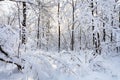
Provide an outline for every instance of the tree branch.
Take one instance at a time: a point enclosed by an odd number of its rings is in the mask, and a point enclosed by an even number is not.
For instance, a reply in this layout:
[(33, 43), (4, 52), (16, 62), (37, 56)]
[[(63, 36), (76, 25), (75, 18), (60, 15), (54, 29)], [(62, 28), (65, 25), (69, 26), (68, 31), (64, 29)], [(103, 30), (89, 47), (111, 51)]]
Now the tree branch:
[(23, 68), (20, 64), (12, 62), (13, 61), (8, 61), (1, 58), (0, 57), (0, 61), (2, 61), (6, 63), (11, 63), (16, 65), (18, 69), (18, 70), (22, 70), (24, 67)]
[(9, 57), (8, 53), (3, 50), (1, 45), (0, 44), (0, 49), (1, 53), (2, 53), (7, 57)]
[[(0, 58), (0, 61), (2, 61), (6, 63), (11, 63), (16, 65), (18, 69), (18, 70), (22, 70), (24, 67), (23, 68), (20, 64), (16, 63), (12, 62), (14, 61), (8, 61), (2, 58)], [(12, 59), (8, 54), (8, 53), (3, 50), (1, 44), (0, 46), (0, 52), (2, 53), (7, 57), (11, 59)]]

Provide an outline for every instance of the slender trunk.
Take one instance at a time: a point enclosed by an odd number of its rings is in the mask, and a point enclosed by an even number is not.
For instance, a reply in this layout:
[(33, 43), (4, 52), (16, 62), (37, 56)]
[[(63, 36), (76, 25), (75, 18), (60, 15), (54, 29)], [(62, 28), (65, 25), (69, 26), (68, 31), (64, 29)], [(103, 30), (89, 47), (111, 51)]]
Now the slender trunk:
[(82, 39), (81, 34), (82, 36), (81, 32), (82, 34), (81, 25), (80, 27), (80, 49), (81, 51), (82, 43), (81, 45), (82, 40), (81, 39)]
[(19, 3), (17, 3), (18, 13), (18, 17), (19, 29), (19, 39), (18, 52), (18, 58), (20, 56), (20, 52), (21, 40), (21, 26), (20, 22), (21, 24), (20, 19), (20, 10)]
[(74, 14), (75, 10), (74, 6), (75, 8), (74, 4), (74, 0), (72, 0), (72, 10), (73, 8), (72, 12), (73, 10), (72, 15), (72, 32), (71, 45), (71, 49), (73, 52), (74, 48), (74, 16), (75, 18)]
[(95, 39), (95, 50), (97, 54), (98, 52), (98, 43), (96, 37)]
[(120, 5), (119, 7), (119, 29), (120, 27)]
[[(111, 27), (113, 27), (113, 22), (114, 24), (113, 19), (114, 19), (112, 13), (111, 15), (111, 19), (112, 19), (111, 23)], [(111, 34), (109, 35), (111, 35), (110, 39), (111, 43), (113, 40), (113, 34), (111, 29)], [(115, 8), (114, 7), (114, 9), (115, 9)]]
[[(41, 45), (40, 40), (40, 7), (39, 9), (38, 17), (38, 21), (37, 26), (38, 26), (37, 33), (37, 48), (40, 49), (41, 47), (40, 43)], [(40, 6), (40, 2), (38, 2), (39, 7)]]
[(39, 29), (40, 25), (40, 14), (38, 17), (38, 23), (37, 36), (37, 47), (39, 50), (40, 46), (40, 27)]
[(101, 54), (100, 43), (100, 35), (101, 34), (97, 33), (97, 37), (98, 41), (97, 48), (99, 54)]
[(22, 2), (23, 4), (23, 16), (22, 29), (22, 44), (26, 44), (26, 2)]
[(60, 40), (61, 36), (60, 29), (60, 19), (59, 21), (60, 17), (60, 2), (58, 0), (58, 52), (60, 52), (60, 42), (61, 44)]
[(113, 33), (111, 31), (111, 38), (110, 40), (112, 43), (113, 39)]
[[(92, 15), (93, 16), (94, 16), (94, 12), (93, 7), (94, 7), (93, 0), (91, 0), (92, 2), (91, 3)], [(93, 32), (94, 30), (94, 26), (95, 28), (94, 23), (94, 19), (92, 19), (92, 30)], [(93, 33), (93, 45), (95, 45), (95, 37), (94, 31)]]
[[(100, 39), (100, 35), (98, 31), (97, 34), (97, 48), (98, 52), (97, 50), (98, 54), (101, 54), (100, 44), (101, 46)], [(97, 7), (96, 7), (95, 12), (97, 17), (98, 12)], [(96, 4), (97, 5), (97, 1)]]
[(105, 27), (105, 23), (103, 23), (103, 40), (105, 43), (106, 39), (106, 34)]
[(47, 40), (47, 46), (46, 47), (48, 52), (49, 48), (49, 40), (50, 28), (50, 20), (48, 20), (47, 25), (47, 34), (46, 32)]

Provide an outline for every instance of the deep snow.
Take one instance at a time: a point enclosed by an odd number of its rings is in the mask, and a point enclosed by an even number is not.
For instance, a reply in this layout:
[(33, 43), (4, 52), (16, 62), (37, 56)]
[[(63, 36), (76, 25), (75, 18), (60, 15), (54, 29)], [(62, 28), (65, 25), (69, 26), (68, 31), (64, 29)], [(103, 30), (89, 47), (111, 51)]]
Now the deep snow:
[[(103, 55), (99, 55), (95, 58), (89, 55), (86, 56), (87, 57), (85, 61), (85, 53), (84, 51), (78, 52), (64, 52), (66, 51), (59, 53), (49, 52), (39, 51), (40, 50), (33, 52), (32, 51), (21, 56), (25, 61), (23, 62), (24, 64), (24, 68), (22, 71), (18, 71), (15, 65), (13, 64), (7, 64), (3, 62), (0, 62), (0, 80), (120, 80), (120, 58), (119, 54), (118, 56), (109, 56), (105, 54)], [(90, 54), (89, 51), (87, 51), (87, 54)]]

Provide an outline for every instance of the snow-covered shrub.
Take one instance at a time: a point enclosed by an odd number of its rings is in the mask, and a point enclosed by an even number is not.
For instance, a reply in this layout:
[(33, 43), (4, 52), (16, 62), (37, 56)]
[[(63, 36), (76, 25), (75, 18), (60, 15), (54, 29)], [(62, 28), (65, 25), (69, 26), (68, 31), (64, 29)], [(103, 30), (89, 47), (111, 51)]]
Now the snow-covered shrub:
[(7, 25), (0, 25), (0, 44), (5, 50), (6, 51), (10, 53), (10, 55), (17, 55), (17, 51), (19, 42), (19, 34), (17, 33), (18, 32), (13, 29), (12, 28), (11, 26)]

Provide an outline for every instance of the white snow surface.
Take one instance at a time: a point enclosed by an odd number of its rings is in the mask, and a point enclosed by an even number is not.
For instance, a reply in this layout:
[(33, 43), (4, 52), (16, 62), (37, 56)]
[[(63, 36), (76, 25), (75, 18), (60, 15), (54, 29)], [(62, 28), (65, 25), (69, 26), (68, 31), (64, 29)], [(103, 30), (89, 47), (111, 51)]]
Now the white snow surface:
[(6, 57), (0, 51), (0, 58), (2, 58), (9, 61), (10, 60), (14, 62), (15, 63), (17, 63), (24, 67), (24, 69), (20, 70), (17, 69), (16, 65), (7, 63), (0, 61), (0, 80), (120, 80), (120, 55), (119, 53), (113, 54), (115, 53), (109, 54), (102, 53), (102, 55), (95, 55), (93, 56), (94, 51), (87, 50), (76, 52), (67, 51), (63, 51), (59, 53), (55, 52), (47, 52), (40, 50), (27, 50), (26, 52), (22, 51), (20, 58), (18, 58), (16, 57), (17, 53), (18, 39), (18, 35), (10, 26), (2, 25), (0, 28), (0, 45), (2, 45), (3, 49), (9, 54), (12, 59), (10, 59)]
[(24, 63), (24, 68), (22, 71), (18, 71), (15, 65), (13, 64), (7, 64), (3, 62), (0, 62), (0, 80), (120, 80), (120, 56), (110, 56), (104, 55), (98, 56), (94, 58), (95, 57), (90, 57), (90, 55), (84, 55), (86, 54), (84, 53), (89, 54), (90, 51), (84, 52), (85, 51), (77, 52), (64, 52), (58, 53), (50, 52), (46, 52), (38, 50), (39, 51), (28, 52), (20, 57), (26, 61), (22, 62)]

